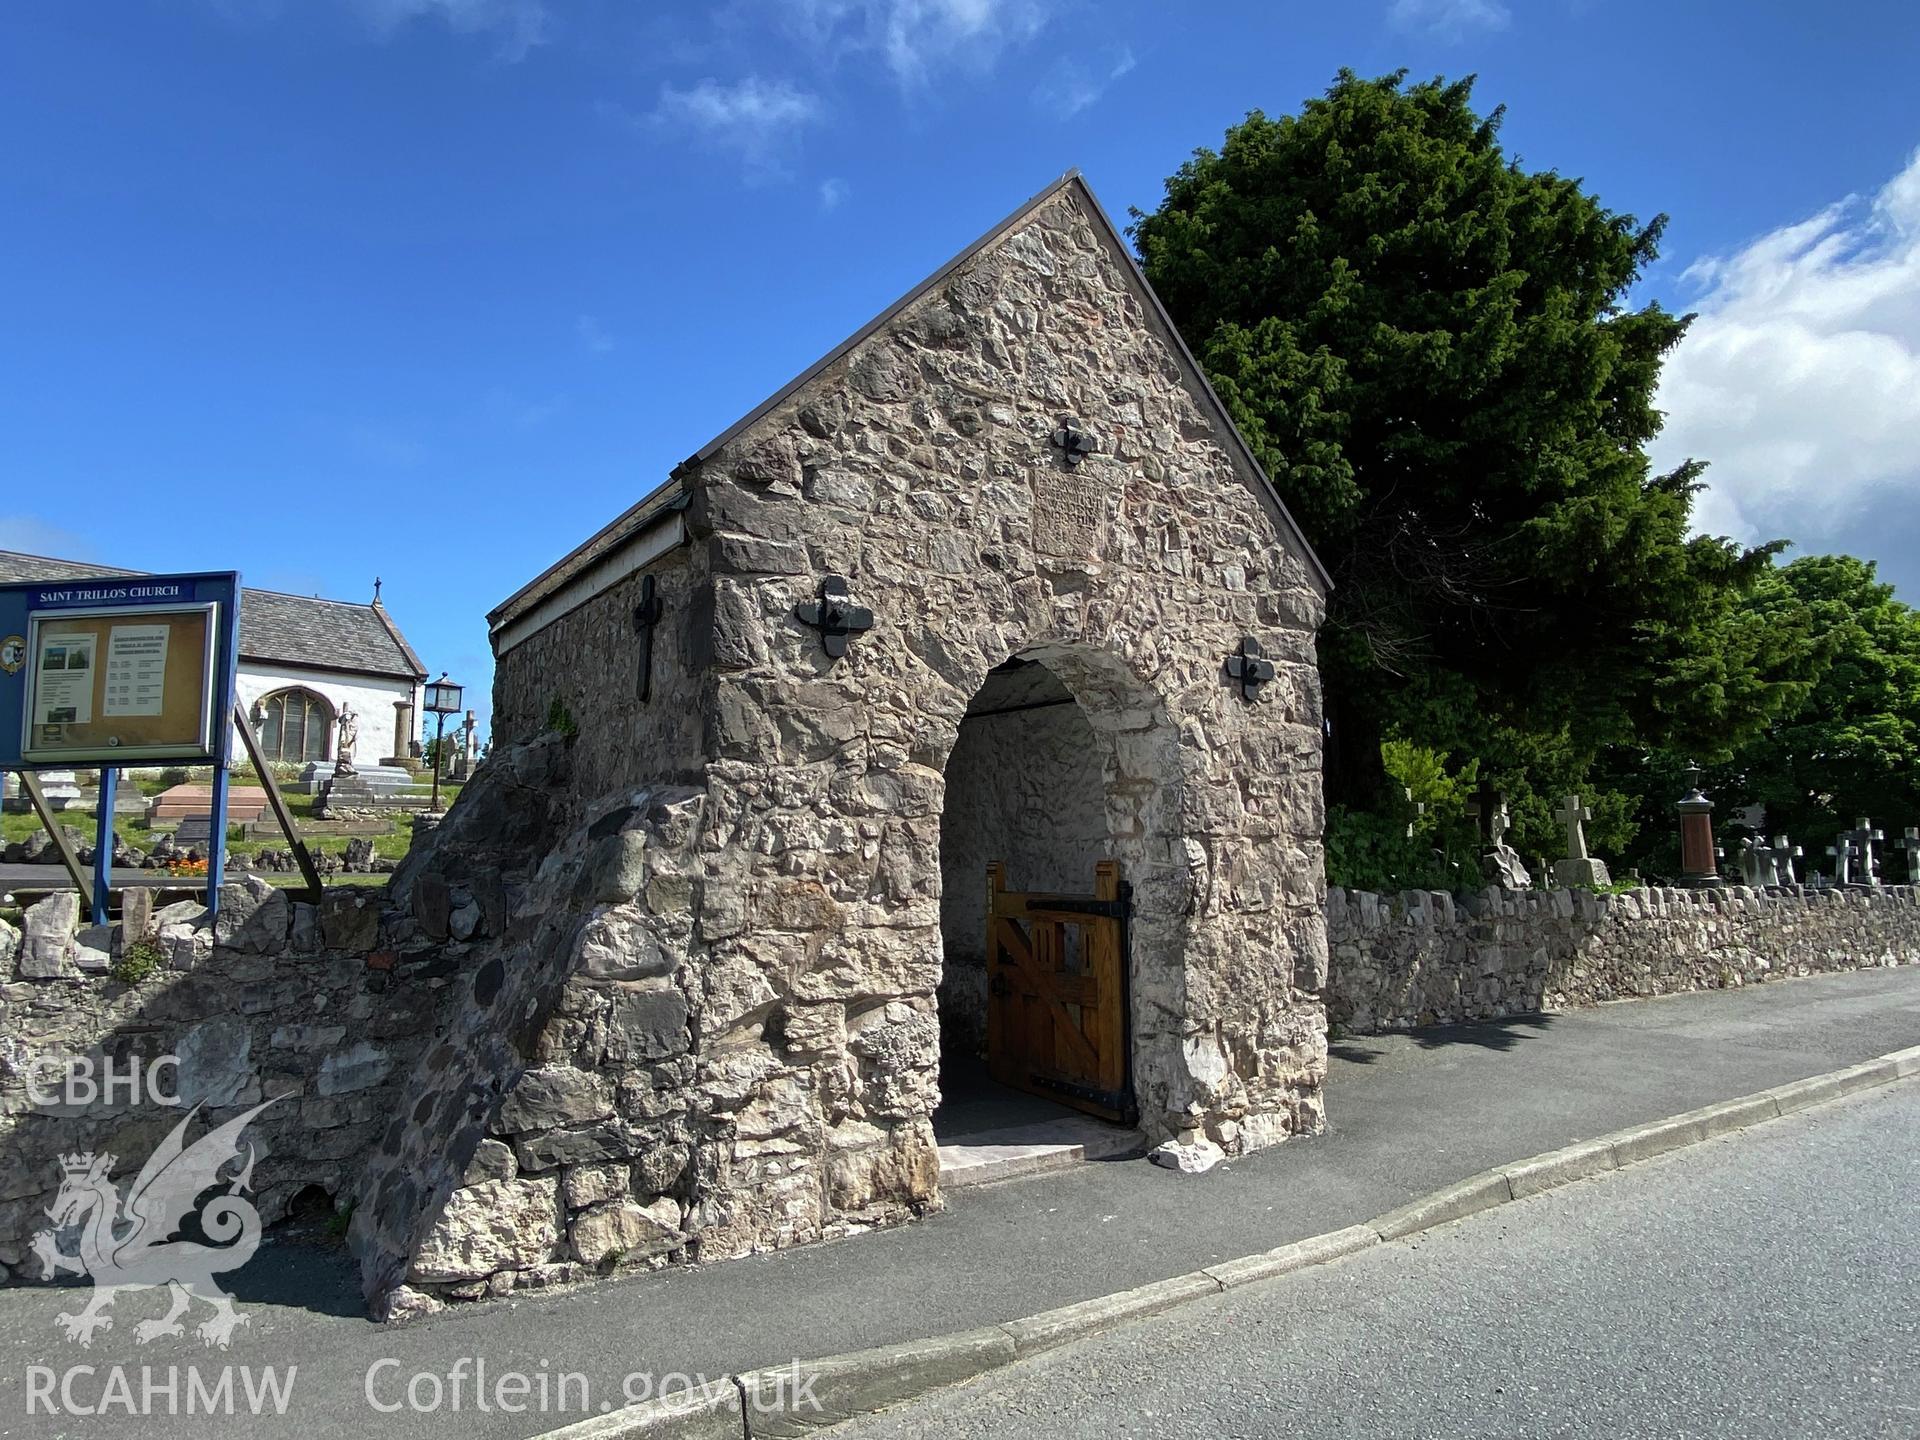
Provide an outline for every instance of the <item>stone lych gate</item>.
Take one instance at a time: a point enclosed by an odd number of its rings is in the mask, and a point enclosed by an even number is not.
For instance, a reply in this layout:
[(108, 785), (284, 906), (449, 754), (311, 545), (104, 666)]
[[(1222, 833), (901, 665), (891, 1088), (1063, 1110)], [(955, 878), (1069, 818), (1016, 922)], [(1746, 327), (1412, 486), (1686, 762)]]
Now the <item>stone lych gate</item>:
[[(991, 1005), (985, 963), (986, 866), (1002, 861), (1012, 889), (1091, 893), (1094, 864), (1113, 860), (1132, 894), (1126, 946), (1126, 1087), (1148, 1139), (1205, 1137), (1234, 1154), (1321, 1126), (1325, 1043), (1320, 699), (1313, 652), (1327, 580), (1084, 182), (1072, 174), (1043, 192), (805, 374), (685, 462), (655, 491), (492, 612), (496, 736), (525, 739), (563, 716), (572, 727), (566, 801), (578, 824), (634, 838), (633, 884), (663, 867), (674, 883), (612, 895), (585, 918), (605, 976), (633, 965), (684, 997), (689, 1035), (683, 1101), (701, 1137), (680, 1194), (701, 1259), (798, 1241), (922, 1209), (937, 1197), (933, 1130), (943, 1051), (980, 1050)], [(641, 817), (671, 792), (679, 837), (670, 856)]]
[(378, 896), (338, 891), (309, 906), (253, 881), (225, 891), (217, 926), (192, 902), (152, 917), (162, 968), (128, 984), (99, 980), (115, 940), (74, 933), (71, 903), (41, 902), (22, 933), (0, 923), (0, 1010), (13, 1047), (0, 1060), (0, 1274), (23, 1262), (67, 1149), (143, 1155), (173, 1115), (42, 1113), (22, 1088), (25, 1061), (45, 1052), (178, 1053), (182, 1088), (217, 1116), (266, 1097), (253, 1182), (267, 1223), (322, 1199), (353, 1210), (349, 1237), (374, 1314), (390, 1317), (676, 1259), (711, 1261), (899, 1222), (940, 1202), (934, 1110), (960, 1075), (993, 1074), (1182, 1143), (1238, 1154), (1321, 1127), (1328, 981), (1315, 636), (1326, 578), (1083, 182), (1071, 174), (1042, 193), (493, 612), (496, 750)]

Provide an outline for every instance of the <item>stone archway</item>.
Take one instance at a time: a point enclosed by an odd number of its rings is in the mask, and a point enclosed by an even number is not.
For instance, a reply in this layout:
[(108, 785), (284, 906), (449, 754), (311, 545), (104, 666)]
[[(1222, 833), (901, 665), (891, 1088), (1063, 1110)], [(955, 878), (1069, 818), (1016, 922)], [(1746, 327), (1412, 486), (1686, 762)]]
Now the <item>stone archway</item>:
[[(1127, 1102), (1151, 1134), (1162, 1132), (1170, 1076), (1181, 1060), (1179, 1018), (1183, 1012), (1182, 911), (1166, 881), (1181, 847), (1177, 836), (1178, 738), (1162, 704), (1117, 658), (1082, 644), (1056, 643), (1028, 647), (987, 673), (966, 707), (947, 759), (941, 825), (941, 921), (943, 964), (938, 994), (943, 1094), (984, 1075), (988, 1016), (987, 866), (1004, 866), (1006, 890), (1093, 896), (1097, 864), (1112, 861), (1134, 895), (1120, 949)], [(1088, 931), (1056, 931), (1075, 971), (1087, 963)]]

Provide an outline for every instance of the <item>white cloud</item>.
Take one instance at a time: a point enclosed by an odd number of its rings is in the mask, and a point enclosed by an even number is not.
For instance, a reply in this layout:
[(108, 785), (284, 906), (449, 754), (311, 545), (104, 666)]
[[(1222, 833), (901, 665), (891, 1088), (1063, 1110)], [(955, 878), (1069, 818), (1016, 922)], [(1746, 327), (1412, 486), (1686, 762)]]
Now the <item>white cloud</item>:
[(1702, 288), (1699, 317), (1665, 368), (1657, 401), (1669, 418), (1652, 454), (1662, 469), (1690, 456), (1710, 462), (1708, 487), (1695, 512), (1699, 529), (1747, 540), (1781, 535), (1816, 542), (1833, 537), (1877, 500), (1912, 508), (1920, 488), (1920, 150), (1872, 199), (1849, 198), (1804, 221), (1772, 231), (1730, 255), (1699, 260), (1685, 274)]
[(845, 180), (831, 176), (820, 183), (818, 191), (821, 208), (826, 211), (834, 210), (845, 200), (849, 192), (849, 188)]
[(603, 354), (615, 349), (615, 340), (595, 316), (583, 314), (577, 317), (574, 329), (577, 338), (584, 348), (593, 353)]
[(1389, 13), (1389, 22), (1400, 29), (1428, 31), (1447, 38), (1458, 38), (1473, 30), (1505, 29), (1511, 21), (1511, 12), (1501, 0), (1393, 0)]
[(788, 148), (802, 128), (821, 119), (825, 111), (818, 97), (783, 80), (769, 82), (752, 75), (729, 85), (709, 77), (684, 90), (665, 84), (652, 119), (655, 124), (694, 134), (712, 144), (739, 152), (753, 169), (772, 169), (776, 155)]
[(516, 62), (545, 40), (549, 15), (543, 0), (350, 0), (351, 4), (383, 39), (419, 20), (438, 20), (458, 35), (485, 34), (494, 37), (500, 58)]
[(987, 70), (1005, 50), (1032, 39), (1046, 25), (1053, 0), (774, 0), (796, 30), (812, 45), (831, 54), (875, 54), (881, 57), (894, 79), (905, 88), (923, 85), (934, 70), (949, 68)]
[(1110, 86), (1135, 68), (1136, 60), (1131, 50), (1122, 48), (1103, 65), (1090, 67), (1076, 59), (1069, 59), (1052, 64), (1047, 77), (1035, 90), (1035, 101), (1063, 119), (1070, 118), (1096, 103)]

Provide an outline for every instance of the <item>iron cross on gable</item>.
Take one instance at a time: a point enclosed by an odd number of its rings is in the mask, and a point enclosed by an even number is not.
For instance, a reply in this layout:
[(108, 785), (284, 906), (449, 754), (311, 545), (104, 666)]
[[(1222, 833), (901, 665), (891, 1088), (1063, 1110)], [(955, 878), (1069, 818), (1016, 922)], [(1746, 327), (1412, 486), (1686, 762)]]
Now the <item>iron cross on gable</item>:
[(850, 604), (848, 583), (844, 577), (830, 574), (822, 580), (818, 601), (798, 604), (795, 613), (800, 622), (819, 631), (823, 648), (830, 658), (839, 659), (847, 653), (849, 637), (872, 628), (874, 617), (870, 610)]
[(633, 621), (638, 641), (637, 668), (637, 699), (644, 704), (650, 700), (652, 663), (655, 628), (663, 615), (664, 605), (658, 594), (655, 577), (649, 574), (643, 577), (641, 585), (641, 598), (633, 613)]
[(1257, 702), (1259, 688), (1274, 679), (1276, 673), (1274, 665), (1264, 658), (1262, 647), (1254, 637), (1243, 637), (1238, 650), (1226, 660), (1227, 674), (1238, 682), (1243, 699), (1249, 702)]

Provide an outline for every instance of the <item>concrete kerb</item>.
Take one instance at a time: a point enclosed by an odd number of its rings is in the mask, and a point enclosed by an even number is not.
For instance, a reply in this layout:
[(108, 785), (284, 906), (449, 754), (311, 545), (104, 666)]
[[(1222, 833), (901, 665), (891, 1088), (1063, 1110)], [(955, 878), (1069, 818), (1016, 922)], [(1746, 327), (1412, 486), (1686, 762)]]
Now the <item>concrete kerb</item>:
[(800, 1437), (903, 1402), (1066, 1343), (1247, 1284), (1269, 1281), (1519, 1199), (1920, 1073), (1920, 1045), (1873, 1060), (1521, 1160), (1441, 1188), (1367, 1222), (1143, 1286), (992, 1326), (756, 1371), (547, 1432), (534, 1440), (729, 1440)]

